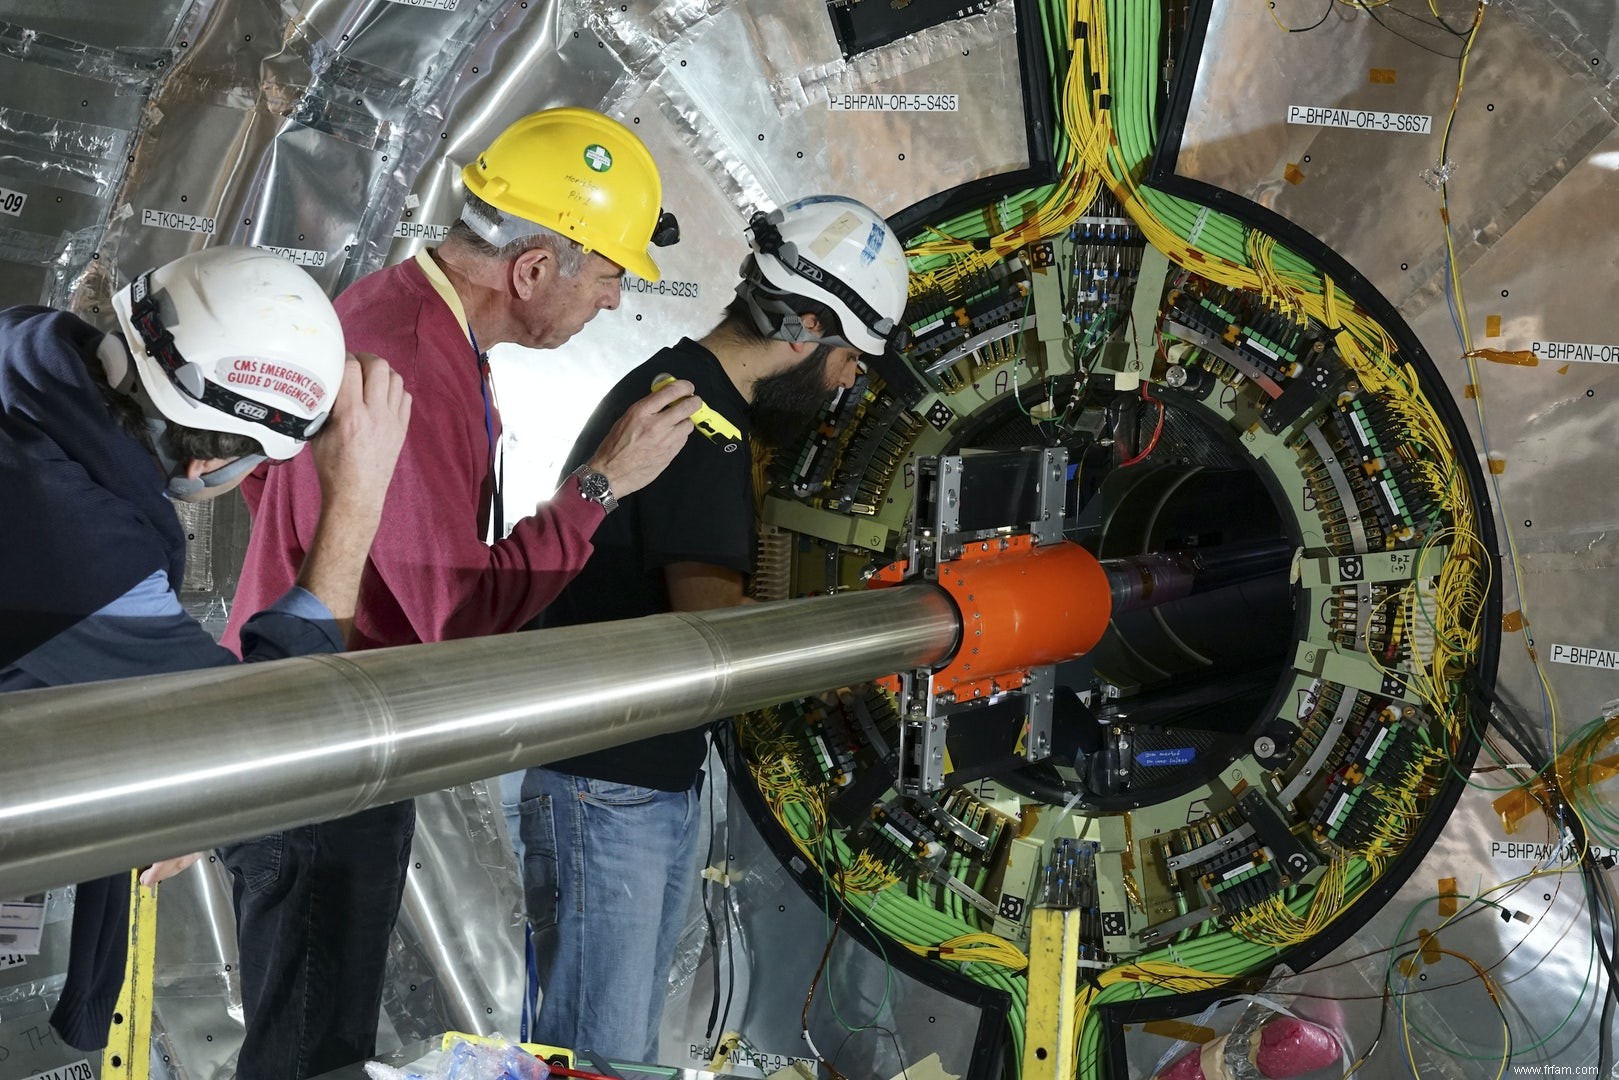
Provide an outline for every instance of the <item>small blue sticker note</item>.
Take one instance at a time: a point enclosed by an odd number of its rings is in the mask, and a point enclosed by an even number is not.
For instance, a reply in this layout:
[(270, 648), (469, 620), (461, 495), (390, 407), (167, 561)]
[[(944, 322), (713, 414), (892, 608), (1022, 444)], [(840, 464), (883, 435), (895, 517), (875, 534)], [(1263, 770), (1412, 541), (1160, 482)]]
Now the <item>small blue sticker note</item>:
[(1192, 746), (1168, 749), (1143, 751), (1135, 755), (1136, 764), (1148, 767), (1177, 766), (1190, 764), (1195, 760), (1196, 750)]
[(886, 231), (882, 223), (873, 223), (866, 243), (860, 255), (861, 265), (868, 265), (872, 263), (885, 242)]

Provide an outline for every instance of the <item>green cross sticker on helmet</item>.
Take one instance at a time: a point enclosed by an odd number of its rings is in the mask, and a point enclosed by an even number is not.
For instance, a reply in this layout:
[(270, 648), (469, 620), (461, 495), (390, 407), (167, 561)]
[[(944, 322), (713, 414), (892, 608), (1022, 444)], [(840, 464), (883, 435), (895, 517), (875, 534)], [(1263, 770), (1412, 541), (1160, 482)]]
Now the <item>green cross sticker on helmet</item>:
[(613, 161), (611, 153), (603, 146), (599, 144), (590, 144), (584, 152), (584, 158), (591, 169), (597, 172), (605, 172), (612, 167)]

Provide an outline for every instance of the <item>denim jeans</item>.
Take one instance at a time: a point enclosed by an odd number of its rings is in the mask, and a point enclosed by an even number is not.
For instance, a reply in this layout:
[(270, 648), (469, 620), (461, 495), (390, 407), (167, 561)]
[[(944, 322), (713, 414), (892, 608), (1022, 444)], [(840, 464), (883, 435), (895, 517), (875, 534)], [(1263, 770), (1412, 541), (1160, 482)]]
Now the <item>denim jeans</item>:
[(657, 1061), (658, 1036), (671, 966), (694, 891), (701, 807), (696, 789), (674, 792), (583, 778), (537, 768), (528, 770), (521, 790), (520, 817), (524, 883), (543, 997), (534, 1038), (541, 1043), (597, 1052), (615, 1061)]
[(509, 841), (515, 854), (519, 868), (523, 866), (525, 858), (525, 845), (523, 840), (521, 819), (522, 787), (528, 770), (516, 770), (502, 775), (497, 779), (502, 811), (506, 822)]
[(333, 821), (298, 828), (219, 849), (220, 857), (232, 874), (246, 1031), (237, 1066), (237, 1080), (299, 1080), (363, 1060), (374, 1054), (388, 947), (404, 890), (415, 820), (414, 803), (408, 800)]

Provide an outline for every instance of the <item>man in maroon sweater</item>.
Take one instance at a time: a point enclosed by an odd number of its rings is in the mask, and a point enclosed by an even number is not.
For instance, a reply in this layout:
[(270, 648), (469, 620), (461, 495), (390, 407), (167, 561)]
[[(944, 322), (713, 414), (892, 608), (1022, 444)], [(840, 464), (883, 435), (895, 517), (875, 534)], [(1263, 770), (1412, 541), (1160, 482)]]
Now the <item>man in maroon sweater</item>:
[[(601, 310), (617, 308), (623, 271), (658, 280), (647, 245), (674, 242), (673, 219), (661, 213), (661, 184), (650, 154), (628, 128), (584, 109), (556, 109), (530, 115), (512, 125), (465, 171), (468, 205), (440, 247), (361, 279), (335, 301), (349, 348), (386, 356), (413, 397), (413, 415), (357, 602), (350, 647), (377, 648), (517, 630), (546, 606), (588, 561), (594, 531), (617, 500), (653, 480), (683, 446), (699, 403), (689, 382), (679, 381), (633, 404), (554, 497), (493, 542), (502, 525), (496, 459), (500, 423), (489, 388), (485, 349), (504, 341), (540, 349), (560, 347)], [(414, 822), (414, 804), (406, 802), (224, 848), (222, 855), (233, 876), (247, 1032), (236, 1073), (241, 1080), (299, 1080), (367, 1057), (374, 1047), (388, 942), (402, 896)], [(235, 647), (240, 614), (258, 610), (289, 587), (309, 545), (321, 503), (313, 467), (295, 462), (251, 476), (243, 486), (254, 527), (225, 642)]]

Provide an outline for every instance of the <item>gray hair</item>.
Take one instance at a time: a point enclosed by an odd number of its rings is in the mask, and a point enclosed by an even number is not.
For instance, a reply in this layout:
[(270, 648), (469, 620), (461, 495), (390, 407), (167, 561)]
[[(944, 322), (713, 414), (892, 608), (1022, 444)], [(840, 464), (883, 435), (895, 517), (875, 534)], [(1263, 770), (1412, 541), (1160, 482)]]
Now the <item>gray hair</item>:
[(573, 278), (583, 266), (586, 251), (578, 242), (542, 225), (505, 213), (469, 192), (461, 216), (451, 228), (443, 243), (465, 248), (485, 258), (504, 261), (536, 248), (543, 248), (555, 256), (561, 277)]

